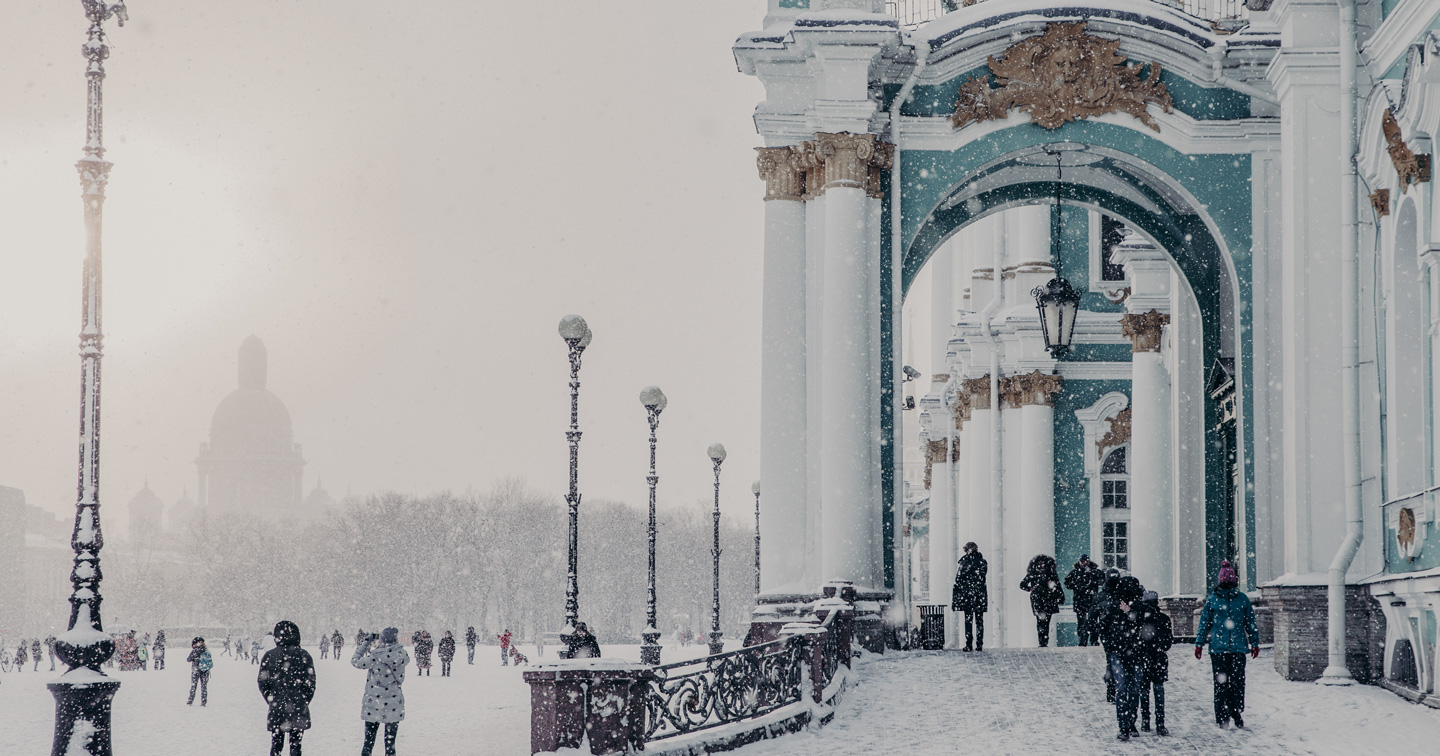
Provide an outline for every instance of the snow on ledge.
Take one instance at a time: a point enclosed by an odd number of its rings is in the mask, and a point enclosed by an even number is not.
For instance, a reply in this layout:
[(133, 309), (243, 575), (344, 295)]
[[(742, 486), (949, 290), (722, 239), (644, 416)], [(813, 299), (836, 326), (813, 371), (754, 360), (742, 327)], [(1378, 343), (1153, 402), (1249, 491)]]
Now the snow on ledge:
[(1325, 586), (1329, 584), (1328, 572), (1313, 572), (1311, 573), (1287, 573), (1267, 582), (1261, 583), (1259, 587), (1304, 587)]
[(617, 671), (639, 671), (651, 669), (650, 665), (611, 658), (582, 658), (580, 659), (566, 659), (537, 663), (532, 665), (532, 669), (536, 671), (551, 670), (594, 670)]

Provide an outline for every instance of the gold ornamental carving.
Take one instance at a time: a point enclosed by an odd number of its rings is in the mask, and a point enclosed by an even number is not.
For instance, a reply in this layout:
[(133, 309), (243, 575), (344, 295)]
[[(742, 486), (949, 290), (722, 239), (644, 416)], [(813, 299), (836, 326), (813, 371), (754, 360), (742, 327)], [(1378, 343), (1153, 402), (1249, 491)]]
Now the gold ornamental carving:
[(971, 410), (986, 410), (991, 409), (990, 384), (988, 375), (977, 378), (961, 380), (961, 392), (970, 395), (969, 406)]
[(780, 200), (799, 201), (804, 200), (807, 168), (803, 148), (796, 146), (757, 148), (757, 166), (760, 177), (766, 184), (765, 201)]
[(1123, 335), (1132, 340), (1132, 353), (1151, 352), (1160, 352), (1163, 327), (1170, 323), (1170, 316), (1152, 309), (1146, 313), (1125, 315), (1120, 319)]
[(1382, 130), (1387, 143), (1386, 149), (1397, 173), (1397, 178), (1403, 193), (1407, 193), (1410, 185), (1431, 181), (1431, 156), (1427, 154), (1418, 155), (1409, 148), (1403, 139), (1402, 130), (1391, 111), (1387, 108), (1382, 119)]
[[(1406, 554), (1413, 554), (1413, 547), (1416, 537), (1416, 520), (1413, 510), (1409, 508), (1401, 508), (1398, 513), (1397, 538), (1397, 543)], [(1414, 555), (1408, 558), (1413, 561)]]
[(955, 399), (951, 407), (951, 411), (954, 422), (954, 426), (957, 431), (962, 429), (964, 421), (970, 419), (971, 413), (971, 398), (970, 394), (961, 392), (956, 394)]
[(1117, 447), (1129, 442), (1131, 438), (1132, 426), (1132, 408), (1127, 408), (1118, 413), (1115, 417), (1107, 419), (1111, 428), (1096, 442), (1097, 450), (1097, 457), (1103, 460), (1106, 449)]
[(1053, 406), (1055, 396), (1062, 390), (1063, 380), (1061, 376), (1057, 375), (1043, 374), (1037, 369), (1031, 373), (1014, 376), (1008, 380), (1012, 381), (1013, 391), (1016, 395), (1017, 406)]
[(1379, 217), (1389, 216), (1390, 212), (1390, 189), (1379, 189), (1369, 195), (1370, 201), (1373, 209)]
[(997, 86), (992, 87), (987, 76), (976, 76), (961, 84), (951, 124), (957, 129), (974, 122), (1005, 119), (1016, 107), (1030, 114), (1032, 122), (1046, 129), (1055, 129), (1069, 122), (1117, 112), (1130, 114), (1155, 131), (1161, 130), (1146, 109), (1154, 103), (1170, 114), (1174, 104), (1165, 84), (1160, 81), (1161, 66), (1152, 60), (1147, 78), (1141, 79), (1142, 65), (1127, 65), (1125, 55), (1119, 52), (1120, 42), (1087, 35), (1085, 21), (1049, 23), (1042, 35), (1025, 39), (1007, 49), (1000, 58), (988, 57), (988, 66)]

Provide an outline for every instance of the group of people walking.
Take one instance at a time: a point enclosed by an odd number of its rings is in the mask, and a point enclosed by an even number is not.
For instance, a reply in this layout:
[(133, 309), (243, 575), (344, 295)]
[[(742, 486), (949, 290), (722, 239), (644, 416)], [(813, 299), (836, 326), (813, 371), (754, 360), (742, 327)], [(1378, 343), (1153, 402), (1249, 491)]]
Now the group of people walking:
[(0, 648), (0, 655), (6, 663), (0, 666), (0, 670), (9, 671), (23, 672), (28, 664), (34, 663), (32, 671), (37, 671), (44, 658), (42, 651), (48, 649), (50, 668), (53, 672), (55, 658), (54, 647), (55, 639), (53, 635), (42, 640), (38, 638), (21, 638), (15, 648), (13, 655), (8, 651), (8, 647)]
[[(1064, 587), (1072, 590), (1079, 646), (1102, 645), (1106, 655), (1105, 682), (1107, 701), (1114, 702), (1120, 741), (1151, 730), (1152, 700), (1156, 735), (1166, 736), (1164, 684), (1168, 681), (1169, 651), (1174, 641), (1172, 620), (1160, 607), (1158, 593), (1145, 590), (1139, 579), (1113, 567), (1103, 571), (1083, 553), (1062, 583), (1054, 557), (1044, 554), (1033, 557), (1018, 587), (1030, 594), (1031, 609), (1035, 618), (1039, 647), (1049, 645), (1051, 621), (1066, 601)], [(1214, 714), (1217, 725), (1243, 727), (1246, 655), (1258, 659), (1259, 639), (1255, 613), (1248, 596), (1238, 589), (1238, 575), (1228, 560), (1218, 569), (1216, 589), (1205, 600), (1196, 630), (1194, 656), (1202, 660), (1205, 646), (1209, 645), (1214, 689)], [(964, 652), (984, 651), (984, 615), (988, 608), (988, 564), (974, 542), (969, 542), (959, 560), (952, 595), (952, 609), (964, 616), (965, 639)]]

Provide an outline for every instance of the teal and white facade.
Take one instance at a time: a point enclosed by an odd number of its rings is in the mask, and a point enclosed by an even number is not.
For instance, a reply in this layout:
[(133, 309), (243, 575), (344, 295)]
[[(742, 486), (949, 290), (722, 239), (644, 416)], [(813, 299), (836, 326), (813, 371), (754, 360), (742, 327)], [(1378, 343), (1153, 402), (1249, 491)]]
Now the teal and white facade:
[[(762, 386), (762, 604), (794, 601), (831, 579), (849, 580), (900, 618), (913, 603), (946, 603), (959, 544), (975, 540), (991, 561), (990, 638), (1009, 647), (1035, 644), (1026, 596), (1016, 587), (1031, 556), (1048, 552), (1066, 567), (1081, 553), (1127, 568), (1179, 608), (1211, 587), (1221, 559), (1234, 559), (1246, 587), (1271, 599), (1278, 665), (1290, 676), (1372, 677), (1367, 635), (1327, 651), (1325, 633), (1346, 621), (1325, 609), (1332, 584), (1384, 629), (1384, 674), (1397, 653), (1416, 668), (1405, 684), (1433, 691), (1440, 562), (1435, 503), (1440, 446), (1435, 420), (1440, 291), (1431, 266), (1440, 251), (1429, 159), (1440, 116), (1440, 8), (1433, 0), (1255, 0), (1228, 2), (989, 0), (926, 13), (921, 2), (870, 0), (769, 0), (762, 30), (741, 35), (733, 48), (741, 71), (759, 78), (767, 94), (755, 112), (766, 197)], [(1056, 266), (1083, 296), (1072, 350), (1057, 361), (1045, 350), (1031, 290), (1055, 276)], [(925, 299), (930, 343), (917, 380), (904, 382), (905, 301)], [(998, 67), (1040, 38), (1071, 40), (1034, 59), (1037, 92), (1008, 89)], [(1075, 46), (1111, 45), (1117, 69), (1076, 64)], [(1137, 105), (1136, 82), (1164, 88)]]

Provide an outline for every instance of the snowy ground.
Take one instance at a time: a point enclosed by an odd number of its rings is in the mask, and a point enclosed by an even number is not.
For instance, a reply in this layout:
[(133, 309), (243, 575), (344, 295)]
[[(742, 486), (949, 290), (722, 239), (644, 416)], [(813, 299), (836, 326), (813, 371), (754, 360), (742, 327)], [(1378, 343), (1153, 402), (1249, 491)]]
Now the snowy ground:
[(1440, 711), (1409, 703), (1377, 687), (1326, 688), (1312, 683), (1286, 682), (1275, 673), (1268, 651), (1249, 666), (1244, 730), (1221, 730), (1214, 724), (1208, 660), (1195, 661), (1192, 646), (1181, 645), (1171, 652), (1171, 682), (1167, 684), (1167, 722), (1172, 737), (1159, 738), (1148, 732), (1127, 744), (1118, 742), (1113, 706), (1104, 702), (1103, 663), (1099, 650), (1079, 648), (991, 651), (980, 654), (925, 652), (870, 657), (860, 662), (858, 686), (848, 691), (833, 722), (813, 733), (801, 733), (750, 745), (735, 752), (739, 756), (873, 756), (884, 753), (947, 756), (963, 752), (993, 756), (1029, 754), (1106, 754), (1173, 753), (1353, 756), (1357, 754), (1430, 752), (1440, 740)]
[[(256, 687), (257, 666), (220, 656), (211, 674), (208, 707), (185, 706), (189, 683), (189, 665), (183, 662), (187, 649), (175, 648), (168, 655), (171, 662), (162, 672), (107, 672), (123, 683), (114, 701), (113, 726), (115, 753), (152, 756), (247, 756), (268, 753), (269, 736), (265, 729), (266, 707)], [(398, 752), (428, 756), (527, 756), (529, 752), (529, 689), (520, 675), (524, 668), (501, 667), (497, 646), (478, 646), (474, 666), (466, 665), (462, 645), (451, 678), (441, 678), (437, 659), (429, 677), (416, 677), (413, 662), (404, 685), (407, 715), (399, 731)], [(348, 652), (343, 660), (319, 659), (317, 649), (306, 647), (316, 659), (317, 693), (311, 708), (313, 727), (304, 737), (306, 754), (350, 754), (359, 753), (364, 733), (359, 719), (365, 672), (351, 667)], [(44, 685), (56, 679), (45, 661), (38, 672), (0, 674), (0, 756), (48, 753), (53, 735), (54, 699)], [(704, 644), (685, 647), (667, 646), (662, 657), (668, 663), (705, 654)], [(639, 646), (604, 646), (605, 655), (639, 661)], [(523, 645), (521, 650), (537, 662), (533, 646)], [(554, 660), (555, 646), (548, 646), (544, 660)]]

